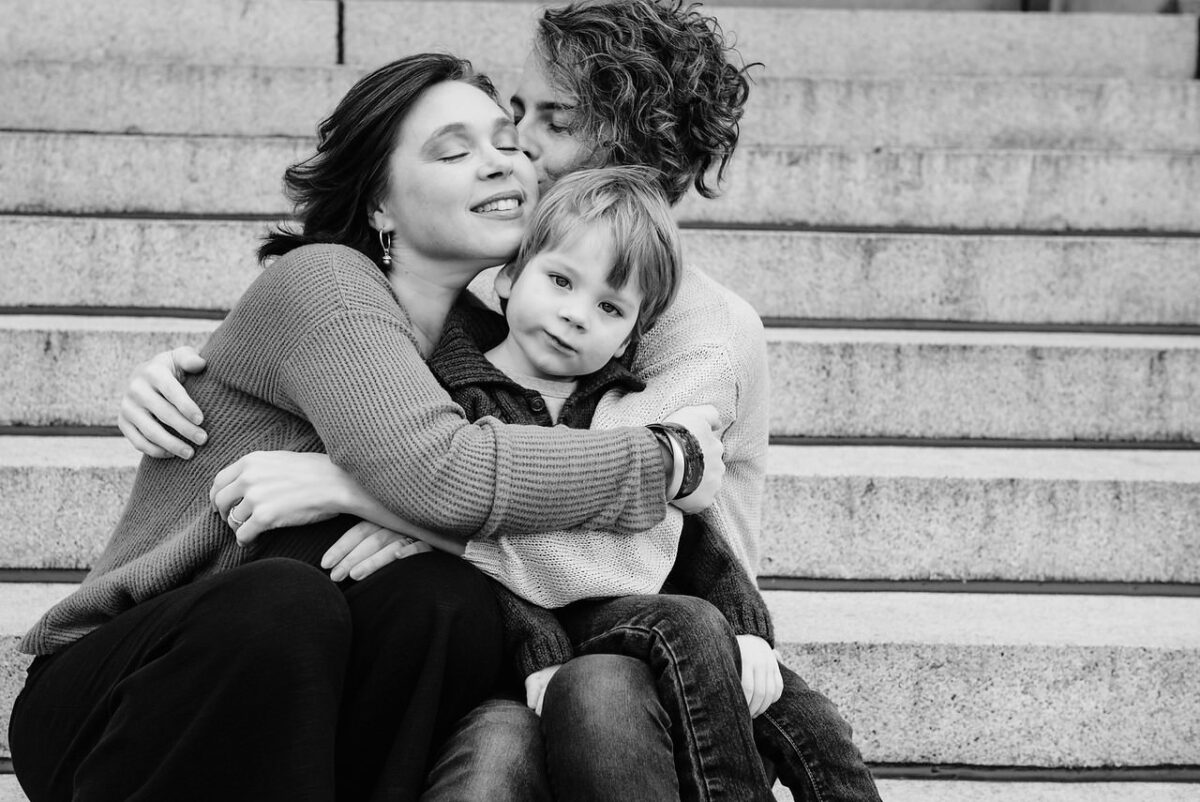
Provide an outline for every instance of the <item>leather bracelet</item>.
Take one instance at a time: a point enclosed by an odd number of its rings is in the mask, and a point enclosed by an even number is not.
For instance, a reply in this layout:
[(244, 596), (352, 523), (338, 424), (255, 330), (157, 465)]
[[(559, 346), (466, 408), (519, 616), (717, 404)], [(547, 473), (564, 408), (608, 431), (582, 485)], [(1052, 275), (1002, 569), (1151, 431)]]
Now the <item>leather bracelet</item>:
[(677, 501), (685, 498), (695, 491), (699, 486), (703, 477), (705, 465), (703, 453), (698, 441), (692, 433), (683, 425), (671, 422), (659, 424), (675, 442), (676, 441), (682, 450), (683, 456), (683, 479), (679, 491), (671, 500)]
[(660, 444), (668, 450), (672, 457), (672, 464), (669, 482), (666, 493), (667, 502), (674, 501), (682, 486), (684, 471), (683, 450), (676, 440), (665, 429), (662, 424), (652, 424), (646, 427), (653, 433)]

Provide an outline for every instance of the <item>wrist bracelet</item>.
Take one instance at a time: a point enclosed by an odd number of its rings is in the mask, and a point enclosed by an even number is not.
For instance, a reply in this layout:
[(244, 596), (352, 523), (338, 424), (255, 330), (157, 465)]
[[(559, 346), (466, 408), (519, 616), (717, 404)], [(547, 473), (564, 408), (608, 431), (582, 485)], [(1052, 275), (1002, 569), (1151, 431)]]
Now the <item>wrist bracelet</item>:
[(678, 493), (671, 498), (675, 501), (684, 499), (696, 490), (702, 480), (705, 466), (703, 453), (698, 441), (688, 429), (680, 424), (667, 422), (660, 424), (667, 433), (671, 440), (677, 442), (682, 451), (683, 461), (683, 477)]
[(682, 486), (684, 474), (684, 462), (682, 450), (676, 441), (666, 430), (663, 424), (652, 424), (646, 427), (655, 435), (658, 442), (667, 449), (672, 456), (672, 463), (666, 495), (668, 503), (676, 498)]

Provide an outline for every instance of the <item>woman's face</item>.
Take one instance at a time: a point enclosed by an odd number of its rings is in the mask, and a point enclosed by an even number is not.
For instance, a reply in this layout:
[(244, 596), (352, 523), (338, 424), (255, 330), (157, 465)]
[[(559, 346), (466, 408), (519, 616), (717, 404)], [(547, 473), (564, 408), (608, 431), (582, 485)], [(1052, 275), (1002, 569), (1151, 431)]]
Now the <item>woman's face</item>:
[(516, 128), (502, 109), (478, 88), (452, 80), (429, 88), (416, 102), (399, 128), (397, 143), (390, 158), (386, 193), (372, 212), (372, 223), (377, 230), (393, 232), (392, 253), (398, 264), (415, 266), (425, 260), (462, 262), (478, 269), (507, 261), (517, 249), (538, 196), (533, 166), (518, 146)]
[(516, 90), (510, 102), (520, 139), (520, 144), (535, 168), (540, 192), (544, 193), (559, 178), (581, 168), (602, 166), (602, 160), (594, 143), (586, 140), (575, 130), (575, 110), (577, 99), (554, 88), (548, 79), (546, 66), (538, 54), (533, 53), (527, 59)]

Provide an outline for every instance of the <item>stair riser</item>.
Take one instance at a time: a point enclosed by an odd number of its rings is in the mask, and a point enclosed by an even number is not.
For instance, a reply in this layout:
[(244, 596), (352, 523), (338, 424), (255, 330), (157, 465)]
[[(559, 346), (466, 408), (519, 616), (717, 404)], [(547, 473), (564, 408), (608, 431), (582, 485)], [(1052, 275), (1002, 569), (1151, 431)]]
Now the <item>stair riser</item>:
[[(875, 475), (865, 463), (859, 475), (817, 476), (780, 470), (768, 477), (759, 572), (764, 576), (896, 580), (959, 580), (1157, 582), (1200, 583), (1200, 550), (1193, 535), (1200, 527), (1200, 485), (1162, 481), (954, 477), (926, 478)], [(85, 445), (99, 449), (111, 447), (112, 460), (82, 463), (65, 456), (70, 448), (46, 439), (43, 453), (35, 440), (20, 447), (41, 456), (37, 461), (14, 461), (0, 468), (0, 497), (15, 500), (0, 512), (0, 568), (80, 569), (89, 567), (104, 545), (125, 503), (136, 468), (135, 456), (118, 441), (93, 441)], [(1200, 480), (1200, 457), (1196, 458), (1196, 478)]]
[[(689, 196), (679, 207), (681, 221), (723, 224), (1073, 230), (1200, 231), (1200, 154), (1108, 154), (1057, 152), (856, 151), (749, 148), (739, 152), (730, 168), (726, 193), (716, 202)], [(0, 181), (14, 189), (0, 200), (0, 212), (239, 214), (287, 214), (291, 210), (279, 189), (283, 169), (310, 154), (304, 140), (93, 136), (10, 133), (0, 135)]]
[[(892, 340), (886, 331), (876, 341), (858, 341), (836, 332), (814, 332), (829, 341), (798, 342), (772, 336), (768, 352), (772, 381), (771, 430), (774, 435), (800, 436), (1200, 442), (1200, 424), (1194, 416), (1195, 399), (1200, 396), (1200, 341), (1193, 338), (1146, 338), (1147, 347), (1055, 346), (1051, 334), (1029, 346), (1009, 345), (980, 338), (969, 344)], [(0, 318), (6, 334), (0, 342), (0, 355), (12, 372), (0, 392), (0, 425), (111, 425), (132, 367), (157, 352), (182, 344), (201, 345), (215, 321), (186, 321), (176, 324), (157, 319), (136, 321), (137, 331), (107, 329), (104, 318)], [(54, 320), (69, 322), (74, 328), (55, 328)]]
[(772, 382), (771, 431), (778, 436), (871, 437), (1200, 442), (1200, 424), (1195, 415), (1195, 401), (1200, 395), (1200, 338), (1171, 338), (1188, 342), (1184, 348), (1067, 347), (1027, 346), (905, 342), (774, 342), (769, 349)]
[[(1200, 239), (1148, 239), (869, 235), (691, 229), (683, 233), (685, 257), (691, 263), (742, 295), (765, 317), (846, 320), (952, 321), (1030, 325), (1200, 325)], [(229, 309), (259, 270), (252, 256), (268, 224), (261, 222), (0, 217), (0, 261), (22, 275), (22, 281), (0, 284), (0, 306), (73, 306)]]
[[(935, 13), (839, 12), (715, 5), (705, 5), (705, 12), (716, 16), (733, 38), (746, 61), (762, 61), (769, 76), (854, 75), (1012, 75), (1191, 78), (1196, 67), (1196, 28), (1190, 19), (1177, 17), (1102, 17), (1064, 18), (1047, 15)], [(377, 0), (347, 3), (345, 18), (345, 51), (347, 63), (375, 65), (403, 53), (435, 47), (468, 56), (486, 69), (521, 66), (538, 6), (526, 3), (473, 3), (399, 2)]]
[[(766, 79), (756, 82), (741, 128), (740, 146), (759, 144), (841, 147), (854, 149), (893, 148), (1183, 150), (1200, 148), (1200, 87), (1193, 82), (1070, 81), (1034, 79), (896, 80), (870, 78)], [(0, 85), (0, 127), (9, 130), (49, 130), (124, 133), (309, 137), (363, 70), (359, 68), (279, 68), (188, 65), (88, 65), (29, 62), (6, 67), (7, 81)], [(492, 75), (504, 98), (511, 94), (515, 75), (510, 71)]]
[(92, 3), (85, 0), (22, 0), (6, 3), (4, 45), (0, 50), (0, 62), (27, 60), (58, 60), (88, 62), (107, 60), (277, 64), (335, 64), (338, 56), (338, 3), (333, 0), (187, 0), (161, 4), (152, 0), (131, 0), (119, 3)]
[[(856, 741), (868, 761), (879, 762), (1065, 767), (1190, 764), (1200, 732), (1196, 707), (1200, 694), (1195, 651), (1127, 648), (881, 644), (780, 644), (784, 662), (837, 704), (854, 729)], [(26, 658), (15, 654), (16, 636), (0, 641), (0, 755), (8, 756), (7, 715), (21, 681)]]

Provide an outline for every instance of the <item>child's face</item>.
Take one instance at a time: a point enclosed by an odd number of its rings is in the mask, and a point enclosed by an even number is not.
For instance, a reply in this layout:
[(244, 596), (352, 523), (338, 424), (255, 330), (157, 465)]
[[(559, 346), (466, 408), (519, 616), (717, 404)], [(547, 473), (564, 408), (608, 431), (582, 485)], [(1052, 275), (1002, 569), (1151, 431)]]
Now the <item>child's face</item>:
[(513, 283), (503, 271), (496, 281), (497, 293), (508, 299), (506, 313), (511, 338), (516, 342), (520, 355), (527, 363), (527, 375), (542, 378), (572, 378), (596, 372), (612, 358), (623, 354), (635, 326), (643, 298), (634, 276), (619, 290), (613, 289), (606, 280), (615, 262), (610, 232), (604, 226), (589, 226), (580, 230), (571, 240), (536, 254), (527, 263), (519, 278)]

